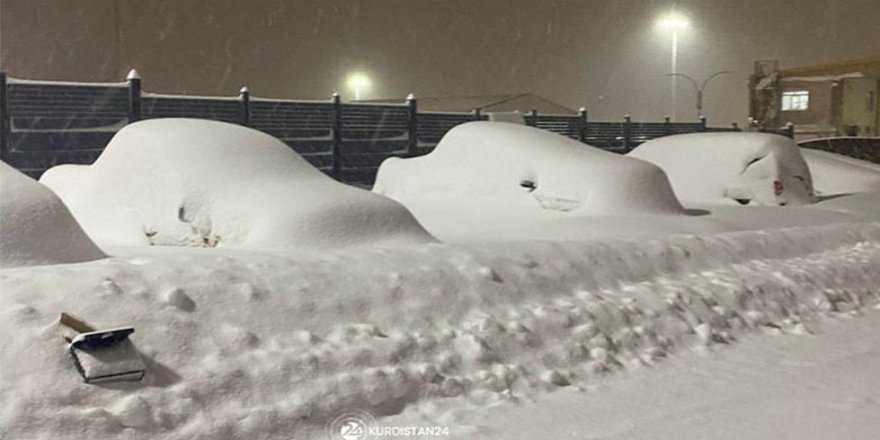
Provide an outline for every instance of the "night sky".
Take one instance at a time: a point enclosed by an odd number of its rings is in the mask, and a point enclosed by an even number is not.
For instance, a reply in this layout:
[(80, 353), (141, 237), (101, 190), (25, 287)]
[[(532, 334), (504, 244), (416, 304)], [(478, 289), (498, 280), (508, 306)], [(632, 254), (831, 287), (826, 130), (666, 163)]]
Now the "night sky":
[[(670, 113), (669, 79), (663, 76), (670, 71), (669, 36), (656, 31), (655, 18), (673, 5), (670, 1), (638, 0), (343, 0), (334, 1), (224, 0), (153, 1), (135, 0), (0, 0), (0, 67), (14, 77), (67, 80), (120, 80), (132, 66), (142, 74), (146, 91), (233, 95), (245, 83), (256, 96), (322, 99), (337, 91), (350, 97), (343, 80), (354, 70), (367, 72), (375, 84), (368, 98), (402, 97), (411, 91), (420, 96), (472, 95), (534, 92), (574, 108), (586, 106), (594, 119), (617, 120), (627, 113), (635, 120), (657, 120)], [(693, 25), (681, 38), (678, 70), (700, 79), (717, 70), (732, 70), (736, 73), (716, 79), (707, 93), (705, 113), (716, 126), (747, 118), (747, 78), (756, 59), (779, 59), (785, 67), (880, 55), (880, 0), (696, 0), (676, 2), (678, 10), (689, 15)], [(678, 119), (694, 118), (692, 87), (684, 82), (679, 83)]]

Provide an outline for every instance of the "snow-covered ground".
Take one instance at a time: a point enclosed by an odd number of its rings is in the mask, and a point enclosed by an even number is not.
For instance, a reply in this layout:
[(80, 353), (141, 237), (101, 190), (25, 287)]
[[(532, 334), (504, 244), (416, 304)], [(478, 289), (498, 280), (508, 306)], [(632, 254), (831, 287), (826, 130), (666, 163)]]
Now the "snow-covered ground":
[[(504, 243), (476, 246), (429, 244), (390, 249), (369, 249), (301, 254), (190, 249), (132, 248), (110, 250), (117, 257), (85, 264), (3, 270), (2, 330), (17, 337), (6, 340), (2, 361), (3, 396), (3, 429), (9, 438), (26, 438), (33, 433), (63, 438), (73, 426), (89, 438), (253, 438), (318, 437), (329, 418), (351, 407), (380, 416), (413, 410), (461, 428), (445, 416), (447, 398), (458, 397), (456, 408), (478, 407), (528, 396), (566, 384), (583, 384), (605, 374), (655, 362), (697, 346), (728, 344), (752, 332), (805, 332), (804, 322), (817, 315), (875, 307), (880, 276), (880, 223), (667, 238), (636, 243)], [(101, 326), (133, 325), (137, 330), (133, 339), (147, 361), (149, 372), (144, 383), (97, 386), (83, 384), (71, 366), (56, 320), (61, 311), (71, 312)]]
[[(880, 312), (873, 311), (854, 319), (819, 320), (811, 324), (811, 333), (787, 337), (759, 334), (746, 338), (734, 347), (715, 350), (709, 353), (698, 351), (650, 368), (634, 369), (632, 374), (613, 376), (580, 388), (569, 388), (536, 401), (525, 401), (520, 405), (505, 405), (475, 414), (461, 414), (458, 423), (479, 434), (469, 438), (528, 439), (637, 439), (724, 440), (833, 439), (874, 440), (880, 431), (880, 379), (880, 337)], [(428, 421), (401, 417), (384, 421), (402, 425), (424, 424)]]
[[(136, 165), (102, 168), (112, 155), (90, 168), (61, 168), (45, 179), (72, 205), (109, 257), (80, 263), (17, 267), (0, 269), (0, 330), (6, 335), (0, 355), (0, 438), (254, 439), (325, 438), (339, 415), (356, 409), (372, 415), (380, 427), (443, 427), (454, 438), (661, 438), (769, 438), (782, 433), (868, 438), (877, 425), (852, 426), (880, 400), (871, 380), (876, 365), (880, 269), (880, 193), (848, 194), (804, 206), (680, 205), (662, 171), (650, 163), (600, 152), (573, 153), (565, 141), (551, 147), (539, 161), (520, 141), (543, 138), (524, 126), (478, 123), (457, 132), (484, 141), (484, 155), (507, 167), (455, 170), (454, 156), (393, 161), (378, 190), (398, 199), (413, 215), (396, 202), (317, 178), (296, 157), (277, 150), (271, 139), (255, 140), (274, 160), (260, 163), (239, 154), (234, 144), (217, 141), (243, 170), (224, 162), (192, 162), (200, 147), (181, 154), (192, 173), (182, 173), (147, 141)], [(100, 328), (134, 325), (132, 339), (147, 365), (147, 378), (137, 383), (84, 384), (72, 366), (57, 318), (69, 312)], [(356, 240), (362, 218), (345, 210), (330, 235), (311, 236), (298, 219), (326, 219), (327, 205), (313, 200), (329, 193), (372, 212), (369, 243)], [(116, 246), (119, 237), (142, 237), (147, 222), (172, 238), (196, 234), (194, 240), (166, 240), (196, 247)], [(220, 241), (204, 240), (204, 231), (250, 229), (257, 212), (281, 216), (269, 236), (222, 233)], [(146, 170), (175, 177), (156, 194), (138, 187), (149, 182)], [(588, 185), (621, 177), (633, 177), (604, 192)], [(491, 139), (509, 141), (515, 154), (503, 159)], [(99, 213), (124, 222), (123, 227), (105, 229)], [(70, 181), (95, 186), (93, 193), (63, 186)], [(229, 189), (218, 174), (248, 183)], [(118, 218), (113, 205), (137, 207)], [(261, 179), (260, 167), (278, 171), (274, 178)], [(226, 137), (251, 135), (226, 126)], [(840, 413), (846, 427), (821, 411)], [(302, 189), (286, 206), (281, 196)], [(795, 370), (794, 380), (782, 374), (786, 365)], [(804, 409), (796, 420), (786, 408)], [(396, 221), (382, 222), (384, 209)], [(105, 177), (116, 186), (100, 188)], [(422, 192), (405, 183), (423, 183)], [(440, 240), (434, 241), (413, 218)]]

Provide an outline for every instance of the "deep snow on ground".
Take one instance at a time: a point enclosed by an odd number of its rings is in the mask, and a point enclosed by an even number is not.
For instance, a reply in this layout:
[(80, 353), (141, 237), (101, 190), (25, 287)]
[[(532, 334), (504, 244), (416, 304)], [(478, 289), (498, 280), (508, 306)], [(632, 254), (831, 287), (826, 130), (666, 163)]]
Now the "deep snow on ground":
[(386, 241), (427, 241), (432, 240), (404, 207), (386, 198), (334, 181), (315, 168), (282, 142), (262, 132), (234, 124), (205, 120), (169, 118), (142, 121), (128, 125), (117, 133), (94, 164), (89, 166), (63, 165), (48, 170), (40, 180), (58, 193), (87, 232), (101, 245), (159, 245), (254, 248), (334, 247)]
[[(406, 410), (455, 425), (443, 403), (457, 396), (456, 407), (462, 409), (534, 396), (553, 388), (582, 384), (601, 375), (655, 362), (690, 348), (729, 344), (756, 330), (799, 334), (812, 316), (856, 311), (877, 304), (880, 274), (880, 222), (664, 238), (639, 242), (548, 243), (504, 243), (464, 246), (433, 244), (304, 253), (275, 253), (208, 249), (152, 248), (110, 249), (115, 258), (82, 264), (11, 269), (0, 272), (0, 331), (17, 336), (6, 340), (0, 364), (3, 401), (1, 433), (9, 438), (68, 438), (74, 426), (79, 438), (320, 438), (326, 421), (347, 408), (360, 408), (380, 417)], [(134, 325), (134, 342), (145, 356), (150, 373), (143, 384), (84, 385), (72, 367), (56, 323), (60, 311), (71, 312), (101, 327)]]
[(676, 195), (685, 203), (721, 203), (734, 204), (738, 200), (759, 205), (793, 205), (808, 204), (814, 201), (810, 170), (801, 155), (797, 144), (791, 139), (777, 135), (761, 133), (695, 133), (661, 137), (645, 142), (628, 154), (628, 156), (645, 160), (662, 168), (668, 176)]
[[(784, 337), (774, 337), (775, 332), (765, 332), (750, 336), (734, 347), (689, 353), (650, 368), (634, 369), (631, 374), (612, 376), (580, 388), (572, 387), (534, 401), (523, 399), (516, 405), (498, 406), (489, 411), (459, 412), (457, 424), (476, 434), (469, 438), (528, 439), (583, 439), (776, 440), (780, 439), (823, 440), (831, 439), (874, 440), (880, 431), (880, 383), (880, 337), (880, 311), (870, 311), (864, 316), (810, 322), (810, 332)], [(385, 419), (383, 423), (407, 426), (441, 423), (406, 415)]]
[(33, 265), (72, 263), (87, 261), (103, 258), (104, 255), (85, 233), (75, 220), (68, 209), (52, 191), (4, 163), (0, 162), (0, 268)]
[(401, 199), (426, 230), (443, 242), (464, 243), (479, 241), (580, 240), (603, 240), (611, 238), (630, 240), (639, 240), (675, 234), (708, 234), (729, 231), (754, 230), (839, 223), (865, 222), (880, 219), (880, 192), (843, 195), (811, 205), (795, 206), (728, 206), (716, 204), (689, 204), (687, 213), (670, 215), (645, 213), (626, 215), (581, 215), (572, 212), (560, 214), (552, 211), (526, 212), (471, 200), (451, 200), (437, 197), (423, 196)]

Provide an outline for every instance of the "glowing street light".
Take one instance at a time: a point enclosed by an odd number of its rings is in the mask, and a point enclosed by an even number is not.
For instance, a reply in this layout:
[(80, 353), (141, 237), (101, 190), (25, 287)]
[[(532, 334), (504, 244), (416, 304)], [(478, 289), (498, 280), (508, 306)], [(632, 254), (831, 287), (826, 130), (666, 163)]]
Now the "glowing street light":
[(671, 33), (671, 79), (672, 109), (671, 116), (675, 120), (676, 98), (676, 85), (678, 42), (679, 33), (684, 31), (690, 28), (690, 21), (686, 15), (678, 12), (673, 8), (673, 9), (657, 18), (656, 22), (656, 26), (660, 31)]
[(674, 32), (686, 29), (690, 27), (690, 22), (687, 16), (674, 10), (660, 16), (657, 20), (657, 26), (664, 30)]
[(360, 100), (363, 94), (368, 93), (372, 86), (372, 80), (366, 73), (358, 71), (350, 73), (346, 79), (346, 86), (354, 92), (355, 100)]

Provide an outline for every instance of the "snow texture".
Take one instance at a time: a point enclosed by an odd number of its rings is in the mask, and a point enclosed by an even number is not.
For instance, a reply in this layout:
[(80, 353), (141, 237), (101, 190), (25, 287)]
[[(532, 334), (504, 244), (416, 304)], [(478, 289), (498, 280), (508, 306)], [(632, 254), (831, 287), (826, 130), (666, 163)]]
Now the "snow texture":
[(880, 192), (880, 165), (838, 154), (818, 150), (806, 149), (800, 149), (810, 169), (816, 193), (821, 196), (828, 196), (861, 192)]
[(630, 152), (629, 156), (654, 163), (666, 172), (679, 199), (686, 203), (742, 203), (762, 205), (800, 205), (814, 202), (813, 185), (809, 169), (794, 141), (783, 136), (760, 133), (695, 133), (662, 137), (648, 141)]
[(104, 254), (85, 233), (64, 204), (52, 191), (4, 163), (0, 162), (0, 267), (11, 267), (37, 265), (75, 263), (104, 258)]
[[(285, 253), (168, 248), (131, 248), (102, 263), (0, 270), (0, 331), (11, 335), (0, 355), (2, 401), (0, 436), (7, 438), (67, 438), (73, 425), (83, 439), (325, 438), (324, 423), (348, 408), (359, 408), (379, 417), (413, 411), (451, 426), (457, 438), (473, 438), (453, 415), (501, 402), (531, 399), (543, 392), (582, 386), (607, 374), (653, 364), (684, 350), (713, 350), (753, 333), (798, 334), (808, 331), (811, 316), (847, 316), (877, 306), (880, 277), (880, 222), (664, 238), (633, 243), (531, 243), (461, 246), (429, 243), (391, 249), (373, 248)], [(100, 328), (132, 324), (138, 331), (131, 337), (149, 367), (145, 382), (100, 387), (83, 384), (71, 365), (56, 322), (59, 311), (74, 313)]]
[[(744, 340), (732, 350), (718, 350), (710, 357), (703, 351), (688, 353), (666, 363), (588, 385), (580, 389), (548, 395), (536, 402), (522, 401), (517, 405), (499, 405), (488, 411), (457, 412), (456, 431), (473, 432), (466, 438), (519, 440), (575, 438), (579, 439), (682, 440), (772, 440), (787, 439), (810, 440), (846, 439), (851, 440), (876, 440), (880, 427), (879, 411), (880, 383), (876, 378), (880, 367), (880, 338), (869, 336), (880, 333), (880, 313), (869, 311), (857, 319), (821, 319), (810, 322), (809, 331), (793, 332), (793, 337), (754, 336)], [(384, 420), (385, 424), (402, 426), (442, 423), (420, 418), (416, 412)]]
[(425, 156), (410, 159), (390, 158), (381, 164), (373, 190), (406, 204), (408, 200), (421, 199), (467, 201), (479, 200), (487, 205), (503, 205), (509, 207), (512, 217), (547, 210), (562, 213), (587, 214), (640, 213), (683, 213), (683, 209), (676, 198), (663, 171), (648, 163), (601, 150), (541, 129), (505, 122), (469, 122), (455, 127), (446, 134), (433, 152)]
[(432, 240), (407, 210), (395, 202), (368, 192), (336, 182), (313, 167), (282, 142), (262, 132), (229, 123), (190, 119), (153, 119), (128, 125), (117, 133), (95, 163), (89, 166), (63, 165), (48, 170), (40, 180), (57, 192), (86, 230), (98, 243), (110, 245), (152, 245), (257, 248), (282, 248), (356, 245), (374, 242), (428, 241)]

